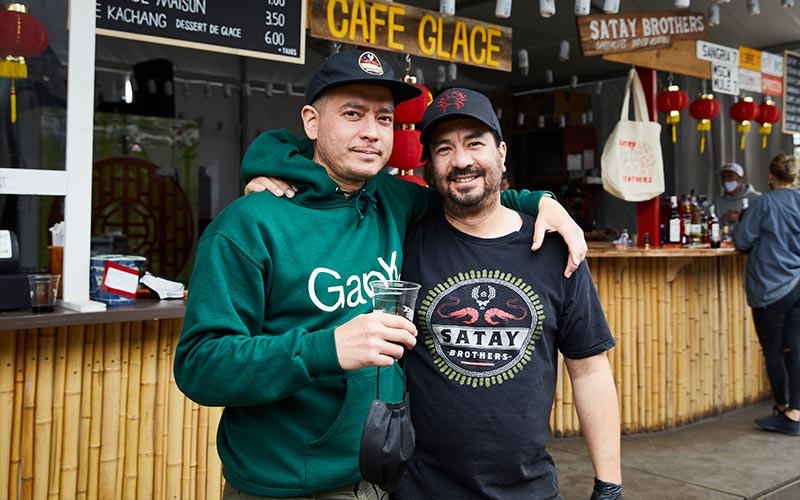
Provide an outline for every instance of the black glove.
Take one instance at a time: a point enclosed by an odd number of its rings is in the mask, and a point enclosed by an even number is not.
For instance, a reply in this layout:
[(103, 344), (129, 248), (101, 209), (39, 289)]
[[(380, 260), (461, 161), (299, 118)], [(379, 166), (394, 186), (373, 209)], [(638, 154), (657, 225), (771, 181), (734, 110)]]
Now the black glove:
[(623, 497), (622, 492), (623, 484), (617, 484), (600, 480), (595, 477), (593, 491), (590, 500), (621, 500)]

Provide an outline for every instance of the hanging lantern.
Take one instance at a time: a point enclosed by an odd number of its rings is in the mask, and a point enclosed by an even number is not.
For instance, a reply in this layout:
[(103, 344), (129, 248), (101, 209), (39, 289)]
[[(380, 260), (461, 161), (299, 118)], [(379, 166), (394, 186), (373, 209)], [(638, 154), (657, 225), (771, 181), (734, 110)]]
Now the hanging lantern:
[(427, 187), (425, 180), (414, 174), (414, 170), (424, 166), (420, 160), (422, 153), (422, 146), (420, 142), (420, 135), (421, 131), (416, 129), (416, 124), (421, 122), (424, 112), (433, 99), (432, 94), (428, 88), (418, 83), (414, 76), (406, 75), (404, 81), (418, 87), (422, 92), (418, 97), (399, 103), (395, 109), (395, 123), (400, 126), (394, 131), (394, 143), (388, 164), (399, 170), (398, 177)]
[(666, 123), (672, 125), (672, 142), (676, 143), (676, 124), (680, 122), (680, 111), (684, 109), (688, 104), (688, 95), (676, 85), (669, 85), (667, 89), (661, 92), (657, 97), (657, 107), (660, 112), (667, 113)]
[(771, 98), (766, 98), (764, 102), (759, 107), (759, 114), (756, 120), (760, 123), (759, 132), (762, 136), (762, 148), (766, 148), (767, 142), (767, 136), (771, 133), (773, 124), (780, 120), (781, 116), (781, 110), (775, 106), (775, 102)]
[(720, 109), (719, 102), (715, 100), (712, 94), (703, 94), (690, 104), (689, 111), (690, 115), (698, 121), (697, 129), (701, 134), (700, 153), (704, 153), (706, 134), (711, 128), (711, 120), (718, 116)]
[(45, 51), (49, 44), (49, 40), (47, 32), (43, 25), (34, 17), (28, 14), (25, 6), (18, 3), (12, 3), (7, 6), (7, 10), (0, 11), (0, 56), (0, 77), (11, 78), (11, 95), (11, 123), (16, 122), (16, 96), (15, 79), (23, 79), (28, 77), (25, 57), (38, 57)]
[(752, 97), (744, 97), (729, 107), (729, 115), (734, 121), (738, 122), (737, 131), (741, 133), (740, 145), (740, 149), (744, 150), (746, 137), (745, 134), (750, 131), (752, 121), (759, 117), (759, 106), (754, 102)]

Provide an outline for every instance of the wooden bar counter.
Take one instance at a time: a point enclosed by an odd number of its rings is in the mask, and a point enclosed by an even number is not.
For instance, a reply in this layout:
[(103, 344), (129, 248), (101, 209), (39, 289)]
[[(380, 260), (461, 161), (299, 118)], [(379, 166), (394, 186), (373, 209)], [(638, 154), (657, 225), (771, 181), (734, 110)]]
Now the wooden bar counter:
[[(220, 499), (223, 482), (216, 446), (216, 430), (222, 409), (197, 406), (182, 395), (174, 384), (172, 362), (185, 308), (183, 301), (138, 300), (134, 306), (114, 307), (100, 313), (78, 313), (57, 308), (55, 313), (6, 312), (0, 315), (0, 498), (100, 499), (125, 498)], [(588, 261), (617, 345), (609, 354), (620, 399), (623, 433), (658, 430), (677, 426), (761, 399), (769, 394), (763, 359), (745, 301), (743, 283), (745, 255), (732, 250), (590, 250)], [(556, 436), (579, 433), (570, 384), (561, 367), (551, 421)]]
[(188, 499), (221, 498), (222, 488), (221, 466), (216, 449), (216, 428), (223, 408), (203, 408), (186, 399), (177, 389), (172, 374), (173, 349), (177, 342), (185, 309), (184, 301), (137, 300), (135, 305), (108, 308), (104, 313), (78, 313), (58, 308), (52, 313), (9, 312), (0, 314), (0, 458), (0, 498), (47, 499), (116, 499)]
[[(744, 293), (745, 254), (727, 249), (590, 249), (587, 259), (609, 324), (618, 345), (609, 354), (620, 402), (622, 431), (626, 433), (661, 430), (681, 425), (762, 399), (770, 394), (763, 358)], [(555, 435), (572, 435), (580, 432), (568, 379), (564, 377), (562, 364), (551, 423)]]

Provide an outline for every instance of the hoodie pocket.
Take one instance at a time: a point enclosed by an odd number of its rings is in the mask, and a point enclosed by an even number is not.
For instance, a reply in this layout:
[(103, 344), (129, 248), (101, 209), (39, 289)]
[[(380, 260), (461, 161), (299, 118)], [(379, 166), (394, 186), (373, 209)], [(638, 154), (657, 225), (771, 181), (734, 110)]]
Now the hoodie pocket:
[[(376, 370), (364, 370), (356, 375), (347, 378), (345, 398), (340, 411), (332, 424), (321, 437), (305, 445), (306, 479), (306, 488), (311, 488), (360, 480), (358, 460), (361, 436), (370, 404), (376, 395)], [(389, 395), (393, 398), (399, 394), (398, 400), (402, 398), (402, 372), (396, 364), (390, 369), (381, 369), (381, 397)]]

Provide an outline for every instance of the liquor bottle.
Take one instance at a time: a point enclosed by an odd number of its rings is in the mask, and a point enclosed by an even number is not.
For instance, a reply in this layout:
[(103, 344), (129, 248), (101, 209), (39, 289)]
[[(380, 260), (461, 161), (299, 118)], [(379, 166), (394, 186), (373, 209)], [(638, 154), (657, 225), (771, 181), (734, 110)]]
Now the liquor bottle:
[(682, 246), (687, 247), (691, 244), (692, 227), (691, 204), (691, 195), (687, 195), (683, 205), (682, 222), (681, 242)]
[(702, 242), (702, 226), (701, 221), (703, 217), (701, 208), (700, 208), (697, 196), (692, 189), (691, 196), (691, 203), (690, 207), (691, 221), (691, 236), (690, 243), (693, 245), (700, 245)]
[(722, 239), (722, 234), (720, 228), (720, 223), (718, 218), (715, 212), (715, 205), (709, 205), (708, 226), (709, 240), (712, 248), (720, 248), (721, 243)]
[(678, 208), (677, 196), (674, 195), (670, 197), (671, 209), (671, 215), (669, 221), (669, 229), (667, 242), (671, 244), (681, 244), (681, 219)]

